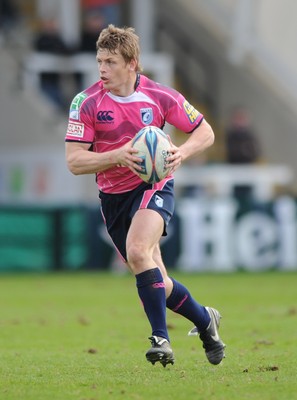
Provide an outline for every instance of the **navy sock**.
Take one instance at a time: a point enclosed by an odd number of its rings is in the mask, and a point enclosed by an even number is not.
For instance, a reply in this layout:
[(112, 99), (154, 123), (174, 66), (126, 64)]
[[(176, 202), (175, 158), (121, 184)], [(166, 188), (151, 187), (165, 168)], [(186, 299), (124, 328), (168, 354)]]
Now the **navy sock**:
[(153, 335), (165, 338), (169, 341), (166, 323), (166, 299), (165, 286), (162, 275), (158, 267), (153, 269), (148, 270), (136, 275), (136, 284), (138, 289), (138, 293), (141, 300), (143, 304), (145, 312), (148, 318), (152, 328), (152, 335)]
[(198, 329), (198, 331), (202, 331), (208, 327), (210, 321), (210, 317), (205, 307), (201, 305), (194, 300), (187, 288), (177, 281), (171, 278), (173, 285), (173, 289), (170, 295), (167, 299), (166, 304), (168, 308), (190, 320)]

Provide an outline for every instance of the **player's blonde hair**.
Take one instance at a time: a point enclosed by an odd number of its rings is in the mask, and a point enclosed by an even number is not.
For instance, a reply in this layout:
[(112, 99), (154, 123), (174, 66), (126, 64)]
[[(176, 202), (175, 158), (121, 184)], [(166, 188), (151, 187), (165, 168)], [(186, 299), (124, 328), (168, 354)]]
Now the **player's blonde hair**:
[(102, 30), (96, 43), (97, 52), (102, 49), (110, 51), (111, 53), (115, 53), (118, 50), (123, 57), (126, 63), (128, 63), (133, 60), (137, 61), (136, 62), (136, 72), (143, 71), (139, 61), (140, 53), (139, 37), (135, 32), (134, 28), (130, 27), (126, 27), (120, 28), (113, 25), (109, 23), (108, 27)]

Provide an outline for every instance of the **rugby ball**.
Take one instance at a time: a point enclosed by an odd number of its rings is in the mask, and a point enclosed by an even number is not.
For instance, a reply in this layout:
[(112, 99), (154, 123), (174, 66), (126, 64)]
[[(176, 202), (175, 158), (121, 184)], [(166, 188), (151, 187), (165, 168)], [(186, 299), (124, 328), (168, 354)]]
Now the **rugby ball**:
[(137, 133), (132, 142), (132, 147), (139, 151), (135, 154), (143, 160), (139, 164), (142, 169), (139, 173), (140, 178), (147, 183), (155, 183), (159, 182), (169, 174), (170, 170), (167, 166), (166, 159), (169, 154), (169, 149), (171, 145), (167, 135), (159, 128), (154, 126), (148, 126), (143, 128)]

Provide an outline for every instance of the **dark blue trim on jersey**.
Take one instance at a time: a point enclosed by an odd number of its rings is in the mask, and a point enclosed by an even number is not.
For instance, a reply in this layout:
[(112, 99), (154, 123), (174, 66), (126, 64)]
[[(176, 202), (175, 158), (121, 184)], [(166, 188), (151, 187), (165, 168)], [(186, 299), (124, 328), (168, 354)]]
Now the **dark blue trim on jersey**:
[(204, 119), (204, 116), (199, 122), (191, 131), (187, 132), (188, 134), (192, 133), (195, 129), (199, 127)]
[(136, 81), (134, 86), (134, 90), (136, 90), (140, 83), (140, 74), (138, 73), (137, 72)]
[(65, 142), (73, 142), (80, 143), (89, 144), (93, 144), (93, 142), (86, 141), (76, 140), (69, 139), (65, 139)]

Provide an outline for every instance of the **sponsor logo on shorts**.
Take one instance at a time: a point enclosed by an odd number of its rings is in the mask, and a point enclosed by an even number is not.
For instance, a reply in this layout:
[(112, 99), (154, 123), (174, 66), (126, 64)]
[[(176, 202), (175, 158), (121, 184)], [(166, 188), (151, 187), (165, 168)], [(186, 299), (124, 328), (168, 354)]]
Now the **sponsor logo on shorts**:
[(155, 195), (155, 196), (154, 200), (156, 205), (160, 208), (164, 207), (163, 206), (164, 201), (163, 198), (158, 195)]
[(141, 118), (142, 122), (146, 125), (150, 125), (152, 123), (153, 119), (153, 112), (152, 108), (144, 108), (140, 109)]
[(185, 100), (183, 104), (183, 107), (188, 118), (192, 125), (198, 119), (199, 113), (189, 102)]
[(97, 114), (97, 120), (101, 123), (112, 123), (114, 121), (113, 112), (113, 111), (108, 110), (110, 111), (99, 111)]
[(70, 136), (82, 138), (84, 133), (84, 125), (83, 123), (79, 123), (69, 122), (68, 125), (67, 131), (67, 135)]

